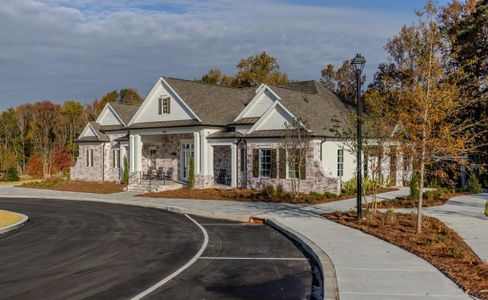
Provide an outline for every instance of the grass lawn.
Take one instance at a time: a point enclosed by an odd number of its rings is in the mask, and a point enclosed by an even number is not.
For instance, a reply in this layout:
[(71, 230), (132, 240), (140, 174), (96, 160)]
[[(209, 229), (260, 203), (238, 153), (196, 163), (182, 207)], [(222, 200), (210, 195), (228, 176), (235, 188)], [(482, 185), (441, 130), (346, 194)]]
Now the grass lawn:
[(0, 210), (0, 228), (2, 228), (18, 222), (22, 219), (21, 215), (18, 214), (13, 212), (2, 210)]
[[(471, 194), (472, 193), (466, 192), (449, 192), (447, 193), (431, 193), (424, 196), (423, 201), (423, 207), (441, 206), (450, 199), (454, 197)], [(416, 208), (418, 203), (418, 199), (413, 199), (409, 196), (404, 197), (398, 197), (394, 199), (382, 201), (377, 203), (377, 208), (389, 209), (390, 208)], [(367, 207), (364, 204), (363, 207)]]
[(0, 181), (0, 186), (7, 185), (17, 185), (25, 183), (30, 183), (44, 181), (41, 179), (28, 179), (22, 180), (22, 179), (18, 181)]
[[(286, 193), (270, 192), (236, 188), (234, 189), (218, 189), (214, 188), (204, 189), (188, 189), (187, 188), (174, 190), (149, 193), (138, 195), (139, 197), (162, 198), (192, 199), (213, 200), (234, 200), (248, 202), (265, 202), (288, 203), (301, 203), (316, 204), (336, 201), (353, 198), (356, 195), (347, 195), (343, 194), (338, 196), (331, 193), (320, 194), (320, 193), (301, 194), (295, 199), (292, 198), (289, 193)], [(383, 192), (397, 190), (396, 188), (387, 188), (380, 191)]]
[(380, 212), (365, 214), (365, 219), (358, 222), (353, 212), (337, 212), (322, 215), (326, 218), (337, 223), (357, 229), (382, 239), (398, 246), (422, 258), (433, 265), (461, 287), (467, 293), (481, 299), (488, 299), (488, 263), (482, 261), (456, 233), (436, 218), (424, 217), (423, 226), (423, 232), (419, 235), (415, 234), (416, 224), (416, 214), (402, 214), (389, 211), (384, 213)]
[(32, 188), (63, 191), (105, 194), (117, 193), (123, 191), (124, 185), (116, 183), (110, 182), (106, 182), (102, 183), (98, 182), (76, 181), (67, 180), (61, 179), (49, 179), (44, 181), (25, 183), (18, 187)]

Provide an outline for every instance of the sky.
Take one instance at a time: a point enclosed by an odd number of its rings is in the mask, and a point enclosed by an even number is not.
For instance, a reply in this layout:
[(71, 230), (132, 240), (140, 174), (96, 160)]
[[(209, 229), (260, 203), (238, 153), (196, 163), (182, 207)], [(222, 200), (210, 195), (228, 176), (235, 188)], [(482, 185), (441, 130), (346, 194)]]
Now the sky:
[[(0, 0), (0, 110), (23, 103), (49, 99), (60, 103), (68, 99), (75, 99), (86, 103), (112, 90), (128, 87), (135, 88), (145, 97), (160, 75), (189, 79), (198, 79), (211, 68), (220, 68), (224, 73), (233, 74), (239, 59), (265, 51), (277, 58), (282, 71), (286, 71), (291, 79), (300, 80), (319, 79), (321, 68), (330, 63), (337, 65), (361, 52), (367, 61), (365, 69), (368, 80), (372, 78), (378, 64), (385, 61), (386, 55), (383, 47), (389, 38), (398, 33), (402, 25), (416, 22), (414, 10), (422, 7), (426, 1), (416, 0), (197, 0), (144, 0), (140, 1), (118, 0)], [(440, 0), (438, 4), (445, 4), (448, 0)]]

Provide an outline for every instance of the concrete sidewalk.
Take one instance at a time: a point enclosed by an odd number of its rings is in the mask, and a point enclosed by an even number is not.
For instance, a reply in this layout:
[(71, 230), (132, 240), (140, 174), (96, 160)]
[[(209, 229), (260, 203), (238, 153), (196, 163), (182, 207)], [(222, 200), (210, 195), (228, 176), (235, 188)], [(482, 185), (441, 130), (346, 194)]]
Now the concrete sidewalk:
[[(109, 195), (64, 192), (10, 187), (0, 187), (0, 197), (26, 197), (97, 201), (158, 207), (169, 209), (182, 209), (186, 212), (218, 217), (226, 216), (244, 220), (251, 217), (273, 218), (311, 240), (331, 258), (335, 266), (340, 300), (357, 299), (470, 299), (461, 289), (434, 267), (418, 257), (389, 243), (358, 231), (321, 218), (320, 213), (338, 210), (347, 210), (355, 207), (355, 199), (316, 205), (303, 205), (226, 201), (172, 199), (134, 198), (132, 193), (121, 193)], [(383, 200), (408, 194), (408, 189), (402, 189), (398, 191), (381, 194)]]
[(484, 215), (485, 204), (488, 199), (488, 193), (480, 193), (482, 194), (467, 195), (453, 198), (448, 201), (442, 206), (426, 208), (425, 212), (434, 217), (438, 218), (448, 226), (457, 232), (481, 259), (488, 262), (488, 217)]

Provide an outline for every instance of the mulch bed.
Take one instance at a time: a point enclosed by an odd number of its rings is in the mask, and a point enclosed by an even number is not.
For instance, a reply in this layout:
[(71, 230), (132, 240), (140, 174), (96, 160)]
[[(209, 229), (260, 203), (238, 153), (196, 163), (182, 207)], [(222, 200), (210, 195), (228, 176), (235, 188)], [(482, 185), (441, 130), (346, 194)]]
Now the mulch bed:
[(116, 183), (110, 182), (99, 183), (99, 182), (72, 181), (72, 180), (44, 180), (46, 181), (27, 183), (18, 186), (20, 187), (52, 190), (89, 193), (104, 194), (118, 193), (123, 191), (124, 185)]
[[(413, 199), (408, 196), (406, 197), (398, 197), (394, 199), (377, 202), (377, 208), (386, 209), (393, 208), (391, 209), (400, 208), (416, 208), (418, 204), (418, 199)], [(454, 197), (470, 194), (469, 192), (456, 192), (452, 193), (444, 193), (441, 197), (431, 198), (424, 197), (422, 205), (423, 207), (427, 207), (440, 206), (446, 203), (450, 199)], [(366, 208), (366, 205), (362, 206)]]
[(462, 288), (467, 293), (481, 299), (488, 300), (488, 263), (482, 261), (456, 233), (436, 218), (424, 217), (422, 234), (415, 234), (416, 226), (416, 214), (403, 214), (391, 212), (385, 212), (367, 213), (364, 220), (358, 222), (353, 212), (337, 212), (322, 215), (327, 219), (362, 231), (382, 239), (398, 246), (422, 258), (437, 268)]
[[(160, 198), (194, 199), (211, 200), (233, 200), (247, 202), (274, 202), (278, 203), (315, 204), (325, 203), (347, 199), (355, 197), (355, 194), (343, 195), (337, 196), (329, 194), (319, 195), (321, 194), (314, 194), (314, 196), (304, 194), (300, 194), (296, 199), (292, 199), (289, 195), (276, 196), (271, 198), (262, 192), (248, 189), (234, 188), (236, 189), (218, 189), (214, 188), (202, 189), (188, 189), (184, 188), (180, 189), (158, 192), (149, 193), (138, 195), (139, 197)], [(378, 190), (378, 193), (382, 193), (397, 190), (396, 188), (385, 188)]]

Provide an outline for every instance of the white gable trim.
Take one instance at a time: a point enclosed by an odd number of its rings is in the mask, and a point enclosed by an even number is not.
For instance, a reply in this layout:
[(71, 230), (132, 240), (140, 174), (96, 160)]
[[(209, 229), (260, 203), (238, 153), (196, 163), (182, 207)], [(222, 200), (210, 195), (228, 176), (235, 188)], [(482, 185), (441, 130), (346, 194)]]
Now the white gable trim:
[(275, 101), (268, 109), (259, 119), (249, 130), (248, 133), (251, 133), (259, 129), (261, 126), (267, 119), (276, 109), (278, 107), (282, 108), (289, 117), (295, 119), (295, 116), (279, 101)]
[(235, 121), (236, 121), (244, 117), (256, 104), (259, 100), (260, 97), (267, 91), (269, 91), (275, 99), (271, 99), (275, 101), (275, 102), (281, 100), (281, 98), (268, 86), (264, 84), (261, 84), (256, 90), (256, 94), (250, 102), (241, 112), (234, 120)]
[(90, 123), (88, 123), (85, 127), (83, 131), (81, 133), (79, 137), (79, 139), (86, 136), (86, 133), (89, 131), (87, 130), (91, 130), (97, 138), (100, 138), (99, 134), (98, 136), (96, 129), (95, 131), (94, 129)]
[(147, 106), (149, 101), (148, 100), (152, 98), (154, 95), (159, 86), (157, 85), (161, 84), (165, 87), (178, 98), (178, 101), (191, 113), (192, 117), (193, 117), (199, 121), (202, 122), (202, 121), (196, 114), (188, 105), (164, 79), (163, 77), (160, 77), (144, 100), (142, 104), (129, 122), (129, 126), (133, 124), (139, 117)]
[(101, 113), (99, 115), (96, 121), (99, 124), (101, 124), (101, 120), (103, 116), (104, 116), (108, 109), (109, 110), (115, 115), (115, 116), (120, 123), (121, 124), (125, 126), (126, 125), (123, 121), (110, 104), (110, 102), (108, 102), (105, 106)]

